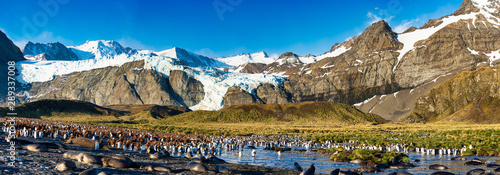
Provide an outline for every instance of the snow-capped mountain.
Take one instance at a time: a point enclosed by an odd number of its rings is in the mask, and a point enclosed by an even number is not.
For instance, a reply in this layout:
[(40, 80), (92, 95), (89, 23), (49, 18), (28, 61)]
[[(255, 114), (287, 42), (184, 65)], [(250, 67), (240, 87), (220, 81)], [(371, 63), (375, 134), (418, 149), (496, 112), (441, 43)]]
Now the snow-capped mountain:
[(249, 54), (249, 53), (240, 54), (235, 56), (225, 57), (213, 58), (215, 59), (232, 66), (239, 66), (248, 63), (261, 63), (268, 64), (276, 60), (276, 58), (269, 57), (267, 53), (263, 51), (261, 51), (261, 52)]
[(201, 55), (196, 54), (188, 51), (184, 49), (176, 47), (174, 47), (174, 48), (155, 53), (156, 55), (169, 57), (171, 58), (175, 58), (179, 60), (181, 64), (193, 67), (225, 67), (230, 66), (224, 63), (214, 59)]
[[(137, 51), (129, 48), (123, 48), (118, 42), (98, 40), (100, 41), (88, 41), (82, 45), (69, 47), (82, 59), (75, 61), (41, 61), (31, 60), (18, 62), (16, 66), (20, 73), (16, 78), (22, 83), (49, 82), (58, 76), (62, 76), (77, 72), (89, 71), (110, 66), (121, 66), (126, 63), (143, 60), (145, 62), (144, 67), (137, 67), (133, 70), (142, 70), (144, 69), (153, 70), (168, 76), (172, 70), (181, 70), (202, 83), (205, 94), (205, 96), (201, 102), (193, 106), (188, 106), (194, 110), (217, 110), (222, 108), (224, 95), (229, 87), (234, 86), (238, 86), (245, 90), (250, 92), (254, 90), (261, 84), (265, 83), (277, 86), (285, 80), (283, 77), (271, 75), (257, 74), (246, 74), (221, 71), (215, 67), (230, 66), (217, 60), (204, 56), (195, 54), (180, 48), (175, 48), (159, 52), (146, 51), (146, 50)], [(30, 95), (34, 98), (44, 98), (44, 96), (54, 91), (60, 90), (60, 88), (50, 88), (48, 89), (42, 89), (40, 93)]]
[(26, 59), (31, 59), (40, 61), (55, 60), (78, 60), (78, 57), (72, 51), (62, 44), (58, 42), (54, 43), (49, 43), (45, 44), (28, 42), (23, 49), (23, 55), (24, 55)]
[(112, 58), (117, 55), (126, 54), (130, 55), (136, 53), (137, 51), (128, 47), (126, 48), (122, 46), (117, 42), (110, 40), (99, 40), (95, 41), (88, 41), (81, 45), (77, 46), (71, 46), (67, 48), (70, 48), (81, 60), (96, 58), (94, 59), (108, 58)]
[[(57, 91), (59, 83), (64, 83), (65, 79), (60, 77), (77, 76), (69, 73), (88, 71), (109, 66), (121, 66), (126, 63), (143, 60), (145, 65), (138, 67), (132, 67), (133, 71), (151, 70), (168, 76), (172, 70), (181, 70), (204, 85), (196, 91), (203, 91), (205, 95), (199, 104), (189, 107), (193, 110), (202, 109), (213, 110), (220, 109), (228, 99), (238, 99), (238, 94), (234, 94), (235, 98), (225, 98), (228, 87), (238, 86), (259, 101), (265, 103), (270, 97), (279, 98), (280, 103), (289, 102), (318, 101), (332, 101), (352, 104), (356, 104), (376, 95), (385, 95), (422, 86), (441, 76), (456, 72), (500, 64), (500, 10), (498, 1), (486, 0), (464, 0), (462, 6), (455, 13), (430, 21), (420, 28), (411, 28), (400, 34), (394, 32), (386, 21), (375, 22), (360, 35), (342, 43), (336, 44), (328, 51), (318, 56), (311, 55), (299, 56), (290, 52), (283, 54), (277, 59), (271, 58), (264, 52), (252, 54), (243, 54), (231, 57), (211, 58), (193, 53), (180, 48), (174, 48), (159, 52), (127, 49), (112, 41), (89, 41), (82, 45), (70, 47), (81, 60), (75, 61), (22, 61), (15, 65), (21, 74), (16, 78), (23, 83), (58, 81), (44, 87), (48, 88), (34, 95), (42, 97), (49, 91)], [(411, 111), (413, 102), (400, 104), (411, 104), (398, 107), (392, 104), (382, 111), (390, 111), (391, 115), (401, 115)], [(107, 79), (114, 80), (132, 81), (138, 78), (128, 74), (121, 73)], [(79, 93), (75, 91), (67, 91), (66, 94)], [(232, 101), (227, 104), (239, 104)]]

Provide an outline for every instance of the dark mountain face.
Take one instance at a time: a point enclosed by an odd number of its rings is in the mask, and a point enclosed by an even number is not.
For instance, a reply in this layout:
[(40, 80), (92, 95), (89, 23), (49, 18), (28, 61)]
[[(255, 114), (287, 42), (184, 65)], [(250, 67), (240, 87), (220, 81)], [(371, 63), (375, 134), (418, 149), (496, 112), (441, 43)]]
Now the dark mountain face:
[(1, 64), (0, 73), (0, 83), (2, 88), (0, 88), (0, 102), (4, 101), (7, 95), (7, 87), (6, 87), (8, 79), (8, 64), (6, 64), (10, 61), (14, 61), (16, 62), (25, 60), (19, 48), (1, 31), (0, 32), (0, 66)]
[(38, 56), (36, 59), (40, 61), (53, 60), (78, 60), (78, 59), (77, 55), (65, 46), (62, 44), (58, 42), (54, 43), (49, 43), (45, 44), (28, 42), (24, 48), (23, 53), (24, 56), (33, 57)]
[(21, 51), (1, 30), (0, 32), (0, 62), (5, 63), (9, 61), (20, 61), (25, 60)]

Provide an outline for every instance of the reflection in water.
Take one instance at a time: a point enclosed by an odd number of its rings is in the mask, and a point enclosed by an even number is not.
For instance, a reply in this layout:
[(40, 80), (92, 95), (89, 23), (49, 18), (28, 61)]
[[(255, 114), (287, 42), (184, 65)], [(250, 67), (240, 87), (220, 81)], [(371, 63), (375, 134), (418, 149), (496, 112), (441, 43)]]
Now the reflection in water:
[[(276, 151), (264, 150), (260, 147), (253, 149), (243, 149), (241, 152), (241, 157), (239, 150), (231, 151), (225, 151), (220, 155), (216, 156), (230, 163), (246, 164), (260, 166), (275, 167), (289, 169), (293, 169), (294, 162), (298, 162), (303, 168), (307, 168), (312, 164), (314, 164), (316, 168), (316, 173), (328, 174), (334, 169), (339, 168), (342, 170), (355, 169), (361, 167), (361, 165), (342, 162), (333, 162), (329, 160), (329, 155), (315, 152), (302, 152), (292, 151), (282, 152), (280, 156)], [(449, 168), (447, 171), (458, 174), (464, 174), (470, 170), (477, 168), (487, 169), (485, 165), (481, 166), (467, 166), (463, 164), (467, 161), (449, 161), (454, 156), (448, 155), (427, 155), (416, 153), (411, 153), (409, 154), (410, 161), (416, 165), (415, 168), (404, 170), (387, 169), (380, 174), (386, 174), (397, 171), (405, 171), (414, 174), (430, 174), (436, 170), (428, 170), (429, 165), (436, 164), (441, 164), (446, 166)], [(476, 157), (482, 160), (499, 160), (500, 157), (484, 157), (472, 156), (466, 158), (469, 160)], [(256, 156), (252, 158), (252, 150), (256, 150)], [(294, 149), (305, 149), (301, 147), (294, 147)], [(416, 159), (420, 159), (420, 162), (415, 162)], [(366, 175), (371, 173), (362, 173)]]

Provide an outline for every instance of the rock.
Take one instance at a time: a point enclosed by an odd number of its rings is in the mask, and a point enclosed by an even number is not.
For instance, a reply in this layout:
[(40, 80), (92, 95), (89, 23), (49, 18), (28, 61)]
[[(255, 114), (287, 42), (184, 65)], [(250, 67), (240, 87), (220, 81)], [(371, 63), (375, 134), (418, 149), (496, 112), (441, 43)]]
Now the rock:
[(229, 88), (228, 89), (224, 97), (224, 108), (230, 107), (231, 106), (243, 104), (260, 103), (253, 95), (242, 89), (238, 86), (233, 86)]
[[(497, 107), (497, 101), (500, 101), (500, 91), (496, 90), (500, 88), (500, 78), (499, 67), (491, 67), (469, 72), (463, 72), (442, 84), (432, 89), (427, 95), (420, 97), (417, 101), (414, 111), (407, 117), (401, 120), (404, 122), (421, 122), (435, 121), (437, 116), (446, 121), (461, 122), (484, 123), (490, 123), (498, 121), (500, 119), (497, 113), (500, 112)], [(490, 108), (494, 110), (482, 110), (485, 108)], [(440, 115), (446, 110), (446, 114)], [(450, 120), (445, 119), (450, 118)]]
[(205, 95), (203, 85), (200, 81), (188, 76), (186, 72), (179, 70), (174, 70), (170, 72), (169, 79), (172, 90), (172, 96), (177, 99), (181, 104), (188, 106), (193, 106), (199, 103), (203, 99)]
[(291, 94), (287, 92), (284, 88), (285, 87), (275, 87), (274, 85), (270, 84), (262, 84), (257, 87), (256, 92), (256, 96), (265, 104), (273, 103), (278, 104), (283, 104), (292, 102), (291, 99)]
[(442, 171), (437, 171), (439, 172), (435, 172), (430, 175), (455, 175), (453, 173)]
[(393, 172), (388, 175), (413, 175), (411, 173), (400, 171), (396, 171), (398, 172)]
[(357, 169), (358, 172), (364, 172), (371, 173), (375, 173), (379, 171), (378, 168), (369, 166), (362, 166), (362, 167)]
[(384, 169), (389, 168), (389, 165), (382, 163), (381, 164), (377, 164), (375, 167), (380, 169)]
[(267, 64), (259, 63), (250, 63), (246, 64), (240, 65), (235, 69), (240, 71), (237, 72), (244, 73), (254, 74), (257, 73), (261, 73), (263, 69), (266, 65)]
[(399, 42), (397, 38), (397, 34), (393, 32), (391, 28), (386, 21), (381, 21), (374, 23), (363, 32), (354, 42), (353, 46), (356, 50), (364, 52), (365, 51), (373, 51), (398, 50), (402, 48), (403, 44)]
[(461, 161), (467, 160), (467, 158), (462, 156), (458, 156), (460, 157), (454, 157), (450, 159), (453, 160), (463, 160)]
[(351, 163), (356, 164), (360, 164), (365, 161), (360, 159), (355, 159), (348, 162)]

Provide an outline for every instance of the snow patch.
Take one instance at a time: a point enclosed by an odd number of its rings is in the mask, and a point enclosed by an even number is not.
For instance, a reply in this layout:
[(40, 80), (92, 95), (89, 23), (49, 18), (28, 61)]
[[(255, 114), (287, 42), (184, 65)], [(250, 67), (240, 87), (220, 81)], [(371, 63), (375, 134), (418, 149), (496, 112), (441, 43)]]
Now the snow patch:
[[(499, 21), (496, 17), (487, 12), (485, 12), (484, 9), (480, 12), (456, 16), (449, 16), (441, 20), (442, 22), (439, 26), (422, 29), (418, 29), (412, 32), (402, 34), (397, 36), (399, 41), (404, 44), (403, 48), (397, 52), (401, 53), (398, 57), (398, 63), (394, 66), (393, 71), (394, 73), (397, 66), (405, 54), (414, 49), (416, 47), (413, 45), (419, 41), (427, 39), (435, 33), (442, 29), (448, 25), (459, 21), (460, 20), (472, 19), (476, 20), (476, 15), (482, 14), (488, 21), (488, 22), (495, 26), (500, 25), (492, 19), (496, 19)], [(476, 0), (479, 2), (480, 6), (484, 6), (484, 2), (488, 0)]]
[(365, 104), (369, 102), (375, 98), (376, 98), (376, 95), (370, 98), (365, 100), (365, 101), (355, 104), (353, 105), (356, 106), (360, 106)]

